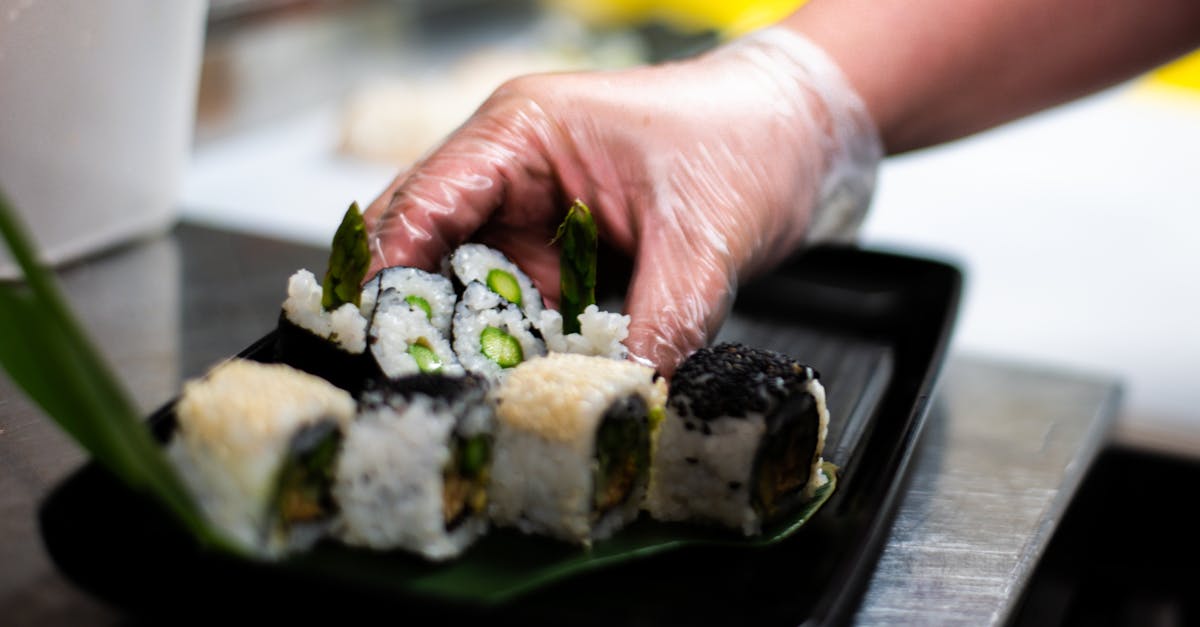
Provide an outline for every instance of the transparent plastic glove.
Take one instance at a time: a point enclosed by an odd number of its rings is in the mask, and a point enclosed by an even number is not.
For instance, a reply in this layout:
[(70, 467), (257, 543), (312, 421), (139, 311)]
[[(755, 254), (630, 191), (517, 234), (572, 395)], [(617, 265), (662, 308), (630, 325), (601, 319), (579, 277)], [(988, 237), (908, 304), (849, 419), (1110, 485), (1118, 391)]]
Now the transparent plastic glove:
[(376, 268), (407, 264), (433, 270), (452, 247), (470, 238), (501, 249), (529, 273), (547, 298), (558, 295), (558, 250), (548, 245), (573, 198), (580, 198), (592, 208), (602, 240), (633, 259), (633, 274), (624, 306), (632, 321), (626, 344), (631, 354), (669, 376), (684, 357), (712, 340), (728, 311), (739, 283), (768, 268), (808, 242), (852, 237), (869, 204), (882, 147), (865, 108), (831, 60), (808, 40), (781, 28), (768, 28), (688, 60), (621, 71), (525, 76), (505, 83), (445, 142), (396, 180), (366, 211)]

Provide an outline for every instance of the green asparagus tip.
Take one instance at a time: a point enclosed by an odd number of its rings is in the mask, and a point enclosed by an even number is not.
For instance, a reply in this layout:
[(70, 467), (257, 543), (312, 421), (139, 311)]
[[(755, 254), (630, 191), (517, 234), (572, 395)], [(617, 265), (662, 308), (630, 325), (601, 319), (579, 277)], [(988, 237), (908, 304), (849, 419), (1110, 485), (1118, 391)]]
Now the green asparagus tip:
[(323, 290), (322, 305), (325, 310), (331, 311), (346, 303), (352, 303), (357, 306), (361, 301), (361, 285), (370, 264), (370, 256), (364, 220), (357, 202), (353, 202), (347, 210), (332, 240), (329, 265), (323, 280)]
[(561, 241), (560, 264), (560, 303), (564, 333), (576, 333), (580, 331), (579, 315), (590, 305), (595, 303), (595, 294), (597, 259), (598, 231), (589, 208), (578, 198), (569, 209), (554, 238), (554, 242)]

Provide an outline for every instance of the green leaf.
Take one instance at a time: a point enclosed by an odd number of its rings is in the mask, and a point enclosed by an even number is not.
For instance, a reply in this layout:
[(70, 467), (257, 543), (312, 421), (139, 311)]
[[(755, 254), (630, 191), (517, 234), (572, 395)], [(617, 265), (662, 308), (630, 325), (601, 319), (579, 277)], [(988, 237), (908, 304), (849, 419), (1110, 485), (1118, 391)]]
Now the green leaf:
[(595, 296), (598, 234), (596, 226), (589, 209), (582, 201), (577, 199), (569, 209), (552, 242), (561, 242), (560, 263), (560, 309), (563, 319), (563, 333), (576, 333), (580, 331), (579, 315), (590, 305), (595, 304)]
[(360, 304), (362, 283), (370, 264), (370, 256), (364, 219), (356, 202), (353, 202), (344, 215), (343, 219), (332, 240), (328, 267), (323, 282), (322, 305), (326, 311), (331, 311), (346, 303)]
[(120, 382), (73, 317), (50, 272), (38, 264), (31, 240), (5, 196), (0, 192), (0, 233), (25, 276), (25, 283), (0, 283), (0, 362), (15, 384), (100, 464), (132, 488), (155, 498), (205, 545), (233, 548), (209, 525), (142, 419)]

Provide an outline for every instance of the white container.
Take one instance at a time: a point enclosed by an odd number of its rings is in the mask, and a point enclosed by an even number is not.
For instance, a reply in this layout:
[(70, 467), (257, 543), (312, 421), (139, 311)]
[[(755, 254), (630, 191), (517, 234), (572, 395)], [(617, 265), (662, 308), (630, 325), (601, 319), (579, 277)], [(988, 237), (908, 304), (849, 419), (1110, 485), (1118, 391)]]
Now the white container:
[[(163, 232), (174, 223), (181, 178), (190, 153), (208, 0), (0, 0), (0, 188), (29, 228), (44, 262), (57, 266), (137, 238)], [(6, 248), (0, 244), (0, 278), (19, 275)]]

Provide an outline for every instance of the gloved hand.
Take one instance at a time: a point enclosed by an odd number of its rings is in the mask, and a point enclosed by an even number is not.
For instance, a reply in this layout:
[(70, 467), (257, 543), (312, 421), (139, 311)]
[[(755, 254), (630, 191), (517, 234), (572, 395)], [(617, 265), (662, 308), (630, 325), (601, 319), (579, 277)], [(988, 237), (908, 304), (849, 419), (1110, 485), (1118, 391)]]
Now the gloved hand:
[(631, 354), (669, 376), (683, 358), (712, 339), (731, 306), (738, 283), (775, 264), (807, 242), (852, 237), (868, 206), (882, 149), (875, 129), (862, 103), (829, 57), (806, 39), (779, 26), (754, 33), (688, 60), (618, 71), (524, 76), (505, 83), (446, 141), (394, 181), (365, 211), (375, 266), (408, 265), (434, 269), (449, 249), (470, 238), (500, 249), (530, 274), (546, 297), (558, 295), (558, 250), (548, 245), (572, 200), (578, 197), (591, 207), (602, 239), (635, 261), (624, 310), (632, 317), (626, 344)]

